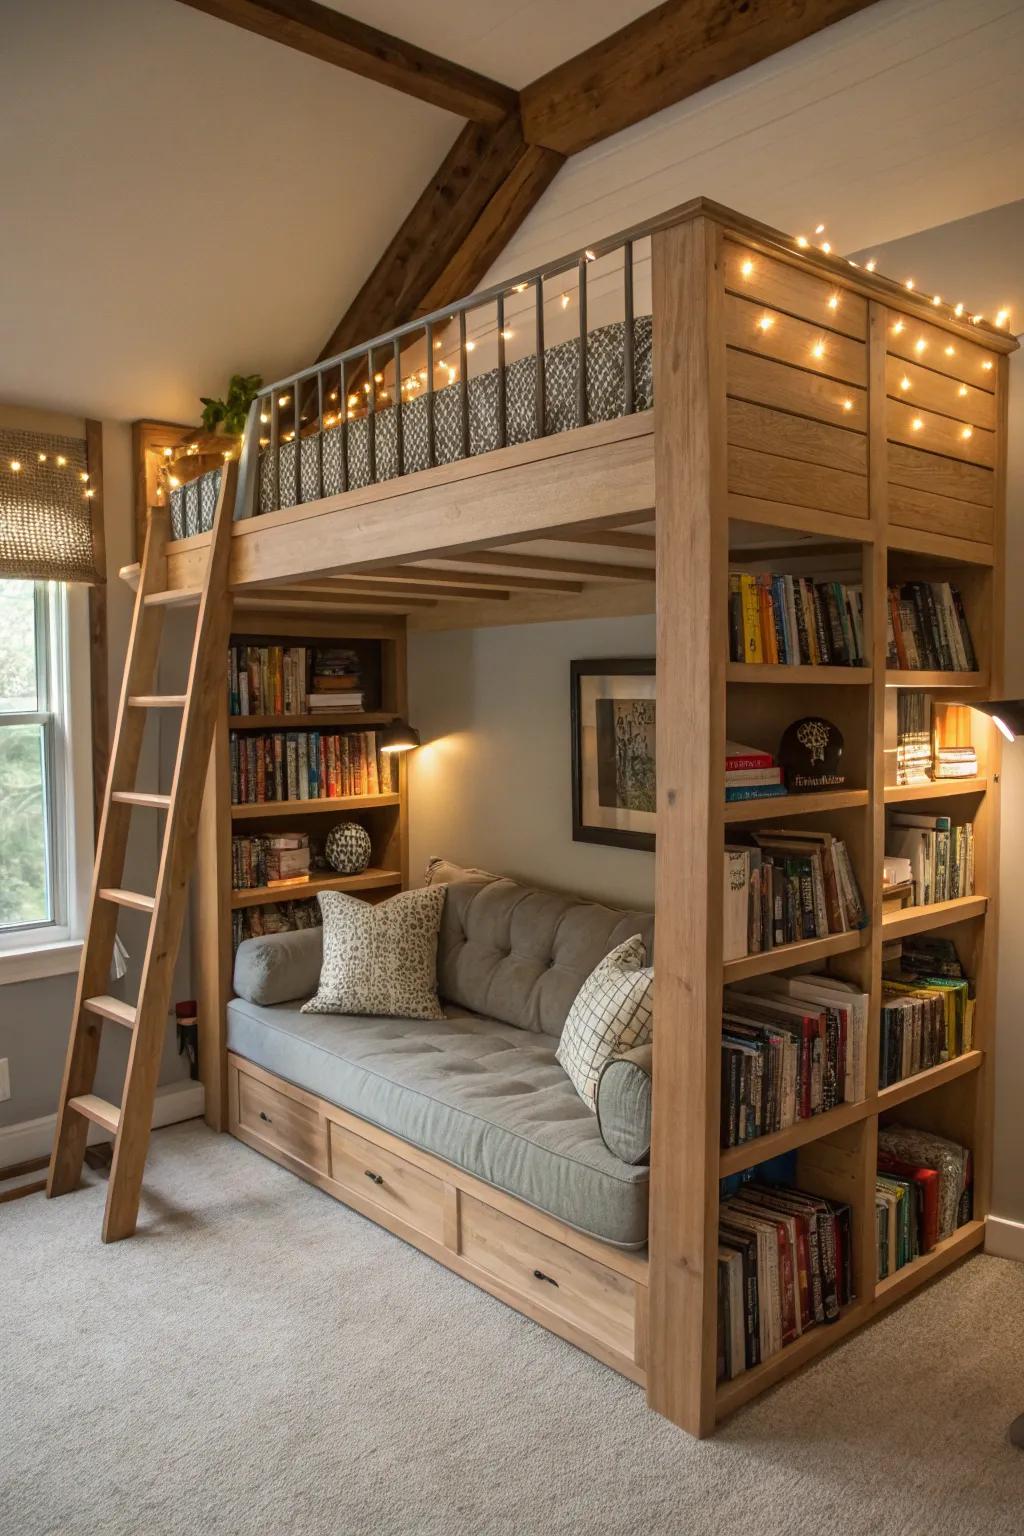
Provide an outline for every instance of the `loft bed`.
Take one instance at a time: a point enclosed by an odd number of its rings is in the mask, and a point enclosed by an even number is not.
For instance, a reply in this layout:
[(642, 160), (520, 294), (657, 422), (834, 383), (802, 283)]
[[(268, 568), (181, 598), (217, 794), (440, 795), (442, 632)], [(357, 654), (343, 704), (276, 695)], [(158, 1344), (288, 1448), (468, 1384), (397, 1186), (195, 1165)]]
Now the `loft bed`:
[[(404, 703), (404, 643), (417, 629), (518, 623), (653, 611), (657, 592), (658, 757), (653, 1150), (648, 1254), (606, 1263), (617, 1296), (628, 1278), (636, 1322), (628, 1359), (503, 1288), (498, 1294), (645, 1385), (650, 1406), (696, 1435), (983, 1243), (990, 1182), (998, 859), (998, 743), (975, 717), (984, 772), (960, 788), (889, 785), (884, 751), (887, 689), (933, 689), (938, 701), (999, 696), (1002, 652), (1007, 360), (1014, 338), (917, 292), (700, 198), (662, 217), (305, 370), (263, 391), (251, 410), (241, 454), (229, 570), (237, 627), (248, 633), (375, 635), (392, 648), (393, 712)], [(824, 710), (843, 727), (854, 787), (790, 800), (782, 811), (846, 837), (868, 905), (868, 927), (729, 961), (723, 958), (722, 854), (731, 829), (781, 815), (767, 805), (723, 805), (725, 738), (767, 744), (795, 716)], [(853, 1212), (853, 1298), (831, 1326), (813, 1329), (730, 1381), (716, 1382), (719, 1181), (784, 1152), (795, 1158), (797, 1186), (848, 1202)], [(864, 1074), (851, 1101), (741, 1147), (719, 1148), (722, 986), (803, 967), (825, 968), (870, 995)], [(855, 576), (864, 592), (865, 666), (747, 665), (727, 660), (730, 569), (812, 569), (817, 561)], [(954, 937), (969, 955), (978, 990), (972, 1051), (883, 1091), (876, 1087), (883, 941), (933, 931)], [(974, 1210), (949, 1239), (882, 1281), (874, 1274), (876, 1130), (892, 1118), (962, 1140), (974, 1153)], [(880, 884), (886, 809), (893, 801), (953, 808), (968, 793), (978, 845), (976, 896), (883, 916)], [(230, 810), (225, 807), (226, 716), (216, 738), (202, 838), (212, 853), (199, 884), (199, 969), (208, 1119), (222, 1128), (228, 1115), (224, 1014), (231, 956), (215, 931), (229, 892)], [(969, 673), (894, 671), (886, 662), (886, 584), (956, 575), (978, 655)], [(194, 587), (210, 535), (200, 530), (167, 546), (167, 588)], [(537, 1229), (600, 1268), (602, 1247), (546, 1220)], [(427, 1250), (459, 1270), (459, 1191), (453, 1188), (446, 1244)], [(388, 844), (405, 880), (402, 793)], [(308, 1178), (300, 1157), (278, 1158)]]

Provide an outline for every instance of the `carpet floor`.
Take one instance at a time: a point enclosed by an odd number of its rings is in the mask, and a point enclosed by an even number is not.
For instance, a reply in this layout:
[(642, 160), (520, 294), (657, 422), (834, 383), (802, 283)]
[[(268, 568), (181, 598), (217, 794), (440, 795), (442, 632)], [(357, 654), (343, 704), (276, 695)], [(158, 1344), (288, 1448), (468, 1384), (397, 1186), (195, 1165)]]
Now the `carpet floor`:
[(80, 1193), (52, 1203), (37, 1195), (0, 1207), (0, 1528), (2, 1536), (565, 1536), (817, 1536), (1019, 1536), (1024, 1526), (1024, 1454), (1007, 1445), (1007, 1423), (1024, 1408), (1024, 1267), (984, 1256), (972, 1260), (734, 1417), (713, 1440), (694, 1442), (648, 1411), (640, 1390), (242, 1145), (193, 1121), (155, 1134), (138, 1239), (106, 1248), (98, 1239), (105, 1183), (93, 1172)]

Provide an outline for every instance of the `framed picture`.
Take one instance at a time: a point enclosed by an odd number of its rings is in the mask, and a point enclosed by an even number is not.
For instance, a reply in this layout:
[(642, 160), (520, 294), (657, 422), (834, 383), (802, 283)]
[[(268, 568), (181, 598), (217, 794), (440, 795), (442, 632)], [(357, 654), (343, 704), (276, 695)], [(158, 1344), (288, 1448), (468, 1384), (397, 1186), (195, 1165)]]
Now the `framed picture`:
[(634, 659), (571, 661), (573, 839), (647, 850), (654, 850), (656, 817), (655, 776), (655, 658)]

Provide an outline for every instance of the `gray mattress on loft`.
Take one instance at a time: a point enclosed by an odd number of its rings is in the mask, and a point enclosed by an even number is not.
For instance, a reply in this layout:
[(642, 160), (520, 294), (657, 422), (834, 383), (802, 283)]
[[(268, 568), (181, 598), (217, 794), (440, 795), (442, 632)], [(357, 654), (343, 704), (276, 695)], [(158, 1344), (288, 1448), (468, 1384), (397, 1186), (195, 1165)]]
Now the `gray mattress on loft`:
[[(398, 472), (396, 406), (388, 406), (373, 413), (373, 464), (370, 449), (370, 418), (363, 417), (278, 447), (280, 507), (287, 507), (394, 477)], [(590, 332), (587, 339), (587, 423), (606, 421), (625, 414), (624, 322), (618, 322)], [(552, 435), (578, 426), (579, 339), (572, 339), (544, 350), (545, 435)], [(506, 365), (506, 444), (511, 445), (537, 438), (536, 357), (532, 354)], [(221, 472), (217, 469), (170, 493), (172, 538), (188, 537), (211, 527)], [(486, 453), (499, 447), (499, 397), (497, 369), (468, 382), (469, 455)], [(458, 382), (433, 392), (435, 463), (447, 465), (463, 457), (461, 388)], [(408, 474), (429, 467), (427, 396), (401, 402), (402, 472)], [(634, 319), (634, 410), (648, 410), (653, 402), (652, 333), (650, 316)], [(273, 454), (266, 452), (260, 455), (257, 507), (260, 514), (275, 510)], [(322, 436), (323, 490), (318, 485), (318, 445)]]

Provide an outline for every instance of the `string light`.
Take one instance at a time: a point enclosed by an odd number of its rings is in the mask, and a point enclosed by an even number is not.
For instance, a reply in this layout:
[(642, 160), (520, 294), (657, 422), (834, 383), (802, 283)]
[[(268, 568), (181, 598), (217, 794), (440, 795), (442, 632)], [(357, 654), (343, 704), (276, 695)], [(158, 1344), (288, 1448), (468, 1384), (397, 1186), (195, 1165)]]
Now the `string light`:
[(742, 275), (745, 277), (750, 277), (754, 270), (754, 264), (752, 260), (748, 259), (743, 262), (741, 269)]
[(597, 259), (594, 251), (588, 248), (584, 253), (586, 262), (593, 262)]
[(828, 307), (835, 312), (839, 306), (840, 298), (838, 293), (833, 293), (828, 300)]
[(12, 472), (19, 473), (22, 468), (21, 462), (16, 459), (11, 461), (10, 462), (10, 468)]
[(222, 456), (225, 461), (226, 461), (231, 459), (233, 455), (231, 450), (224, 450)]
[(915, 417), (912, 421), (911, 426), (914, 431), (920, 431), (924, 425), (923, 420), (919, 417)]
[(953, 357), (955, 354), (955, 348), (951, 343), (945, 347), (944, 352), (947, 357)]
[(851, 412), (854, 408), (854, 403), (852, 399), (847, 398), (842, 401), (842, 408), (844, 412)]
[(990, 360), (985, 360), (982, 364), (982, 369), (985, 371), (991, 371), (993, 367), (993, 362)]
[(892, 327), (892, 332), (895, 336), (901, 334), (905, 328), (904, 322), (897, 320)]
[(971, 323), (977, 325), (983, 320), (983, 314), (979, 312), (980, 313), (974, 314), (970, 317)]
[(85, 490), (84, 494), (87, 499), (92, 499), (95, 495), (95, 488), (90, 487)]
[(826, 241), (822, 242), (821, 249), (823, 253), (827, 255), (831, 254), (831, 247), (830, 242)]
[(528, 285), (525, 281), (514, 286), (512, 292), (521, 293), (525, 291)]
[(817, 359), (823, 358), (825, 354), (825, 346), (822, 340), (818, 340), (812, 347), (812, 356)]
[(377, 384), (381, 384), (383, 381), (383, 374), (379, 373), (374, 373), (374, 380)]
[(567, 292), (563, 292), (560, 297), (561, 309), (566, 310), (569, 306), (571, 302), (571, 297)]
[(824, 223), (819, 223), (816, 227), (814, 231), (816, 235), (820, 235), (824, 233), (826, 227)]
[(959, 397), (963, 398), (967, 396), (968, 392), (968, 386), (965, 384), (961, 384), (958, 390)]
[(998, 311), (994, 320), (994, 324), (996, 328), (1000, 328), (1006, 324), (1009, 318), (1010, 312), (1009, 308), (1003, 308)]
[(969, 425), (965, 425), (961, 432), (962, 439), (969, 440), (973, 435), (973, 428)]
[(958, 318), (962, 317), (964, 312), (964, 307), (963, 303), (957, 303), (954, 308), (954, 315)]
[(797, 235), (795, 242), (800, 249), (806, 249), (809, 245), (808, 238), (802, 235)]
[(335, 390), (330, 393), (329, 398), (330, 401), (333, 402), (338, 399), (338, 392), (339, 391)]
[(911, 386), (911, 379), (905, 375), (900, 379), (900, 389), (905, 392), (910, 390)]
[(38, 462), (43, 463), (47, 462), (47, 454), (41, 451), (38, 455)]
[(914, 349), (918, 354), (922, 354), (927, 348), (927, 341), (923, 338), (919, 337), (914, 344)]
[(875, 271), (877, 264), (877, 260), (872, 257), (865, 265), (867, 271), (872, 273)]
[(171, 475), (168, 478), (168, 482), (171, 487), (175, 489), (179, 487), (181, 483), (178, 477)]
[(767, 332), (771, 328), (774, 323), (774, 317), (766, 313), (757, 320), (757, 325), (763, 332)]
[(506, 341), (512, 339), (513, 333), (512, 329), (508, 328), (502, 330), (501, 335), (502, 339)]
[(58, 455), (56, 458), (56, 463), (58, 467), (65, 467), (67, 462), (65, 455)]
[(282, 407), (288, 404), (290, 396), (285, 394), (278, 397), (278, 405)]
[(913, 291), (915, 286), (915, 282), (913, 278), (908, 278), (904, 285), (908, 291)]
[(934, 294), (931, 300), (932, 305), (938, 307), (941, 303), (941, 296), (937, 294)]
[(79, 478), (83, 484), (87, 483), (89, 479), (89, 473), (85, 471), (81, 471)]
[(475, 341), (471, 340), (466, 340), (465, 347), (467, 352), (471, 352), (475, 350), (476, 345)]
[[(173, 455), (173, 449), (170, 447), (165, 447), (163, 450), (163, 456), (169, 460)], [(58, 462), (62, 462), (60, 459)]]
[(270, 421), (270, 417), (268, 413), (264, 412), (260, 416), (260, 420), (262, 424), (266, 424)]

